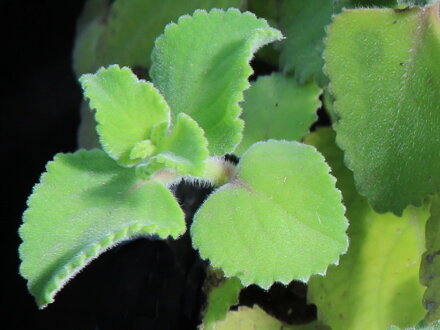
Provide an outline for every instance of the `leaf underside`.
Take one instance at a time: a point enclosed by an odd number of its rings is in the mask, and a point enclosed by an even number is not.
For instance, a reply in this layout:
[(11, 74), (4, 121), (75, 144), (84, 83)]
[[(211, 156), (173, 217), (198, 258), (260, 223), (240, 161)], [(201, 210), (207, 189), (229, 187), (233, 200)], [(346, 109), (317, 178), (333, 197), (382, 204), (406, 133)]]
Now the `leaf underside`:
[(367, 197), (374, 209), (379, 212), (391, 211), (399, 215), (408, 204), (421, 205), (422, 198), (439, 190), (440, 184), (440, 173), (437, 168), (440, 161), (440, 141), (439, 137), (440, 115), (440, 54), (440, 28), (437, 2), (436, 6), (421, 8), (414, 7), (401, 12), (388, 9), (370, 9), (348, 10), (336, 17), (329, 30), (325, 54), (326, 68), (331, 81), (331, 91), (335, 98), (334, 108), (340, 118), (336, 126), (338, 143), (345, 152), (345, 159), (349, 168), (353, 170), (359, 192)]
[(41, 178), (28, 201), (28, 208), (24, 215), (20, 233), (23, 242), (19, 249), (22, 262), (20, 268), (21, 275), (28, 280), (28, 287), (41, 309), (53, 301), (55, 295), (65, 284), (91, 261), (106, 250), (122, 241), (145, 235), (156, 235), (164, 239), (170, 236), (176, 238), (185, 231), (184, 215), (173, 195), (162, 185), (156, 182), (141, 182), (135, 177), (134, 170), (121, 167), (101, 150), (86, 151), (81, 150), (73, 154), (59, 154), (47, 166), (47, 171)]
[(310, 83), (303, 85), (299, 85), (292, 77), (288, 77), (277, 73), (267, 76), (259, 77), (244, 94), (243, 111), (241, 118), (244, 120), (245, 124), (242, 141), (234, 153), (240, 155), (255, 142), (271, 139), (300, 140), (308, 131), (313, 122), (317, 121), (317, 116), (316, 112), (320, 105), (319, 96), (322, 92), (314, 83)]
[(241, 111), (238, 102), (243, 99), (243, 91), (249, 87), (248, 78), (252, 72), (249, 62), (257, 49), (273, 41), (281, 39), (282, 35), (279, 31), (269, 27), (266, 21), (262, 19), (258, 19), (251, 13), (241, 13), (235, 9), (224, 11), (214, 9), (209, 12), (198, 10), (191, 16), (182, 16), (177, 23), (168, 25), (163, 35), (156, 40), (155, 47), (152, 54), (152, 63), (150, 74), (154, 83), (164, 96), (171, 108), (173, 119), (181, 112), (188, 113), (205, 131), (209, 144), (210, 153), (214, 155), (221, 155), (233, 151), (234, 147), (240, 142), (243, 123), (238, 117)]
[(90, 101), (90, 107), (96, 110), (95, 118), (98, 123), (97, 129), (103, 149), (114, 159), (124, 166), (134, 165), (137, 161), (130, 158), (131, 151), (136, 143), (148, 139), (154, 126), (170, 120), (170, 110), (164, 99), (151, 83), (138, 79), (129, 68), (113, 65), (107, 68), (102, 68), (95, 74), (87, 74), (79, 78), (84, 90), (84, 94)]
[(256, 284), (266, 289), (276, 281), (287, 284), (293, 280), (307, 281), (311, 274), (324, 274), (329, 264), (338, 263), (339, 255), (346, 251), (348, 243), (345, 233), (347, 226), (340, 193), (335, 187), (335, 181), (321, 155), (312, 147), (295, 142), (277, 141), (272, 140), (254, 144), (243, 156), (239, 164), (237, 177), (212, 194), (195, 215), (191, 230), (194, 248), (198, 248), (202, 257), (211, 261), (212, 266), (221, 268), (228, 277), (237, 276), (244, 285)]
[(348, 231), (350, 245), (347, 254), (343, 255), (338, 266), (329, 268), (325, 277), (315, 276), (309, 280), (308, 293), (309, 302), (317, 305), (319, 320), (334, 329), (384, 329), (393, 323), (402, 327), (411, 326), (423, 318), (424, 312), (421, 302), (423, 289), (419, 282), (419, 266), (424, 248), (424, 225), (429, 215), (428, 207), (418, 208), (410, 207), (404, 212), (402, 217), (397, 217), (391, 213), (379, 214), (373, 211), (365, 197), (355, 194), (353, 179), (350, 172), (344, 167), (342, 154), (334, 142), (334, 136), (329, 129), (321, 129), (306, 138), (307, 142), (312, 143), (322, 152), (332, 167), (332, 173), (338, 178), (338, 186), (342, 191), (350, 225)]

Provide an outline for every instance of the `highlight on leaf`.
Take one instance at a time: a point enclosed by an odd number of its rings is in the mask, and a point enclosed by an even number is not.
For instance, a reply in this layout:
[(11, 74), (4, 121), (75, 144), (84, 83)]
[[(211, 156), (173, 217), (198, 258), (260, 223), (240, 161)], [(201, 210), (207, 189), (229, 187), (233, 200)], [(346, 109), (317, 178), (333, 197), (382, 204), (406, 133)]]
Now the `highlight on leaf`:
[(242, 13), (235, 9), (225, 11), (214, 9), (209, 12), (198, 10), (191, 16), (182, 16), (176, 24), (169, 24), (162, 35), (157, 39), (152, 55), (152, 63), (150, 74), (154, 83), (170, 105), (173, 119), (183, 112), (191, 116), (204, 130), (209, 143), (209, 150), (212, 155), (222, 155), (232, 151), (240, 141), (243, 122), (238, 118), (241, 111), (239, 103), (243, 98), (243, 91), (249, 87), (248, 77), (253, 73), (249, 63), (256, 51), (266, 44), (282, 38), (281, 32), (270, 27), (265, 20), (259, 19), (249, 12)]
[(164, 239), (170, 236), (176, 238), (185, 232), (184, 215), (178, 203), (169, 190), (159, 183), (153, 181), (143, 182), (136, 177), (135, 170), (121, 167), (101, 150), (86, 151), (81, 150), (73, 154), (59, 154), (47, 166), (47, 172), (42, 175), (40, 182), (35, 188), (28, 201), (28, 208), (24, 215), (23, 224), (20, 229), (20, 235), (23, 241), (20, 247), (20, 255), (21, 261), (20, 272), (27, 281), (29, 290), (35, 298), (39, 307), (43, 308), (54, 300), (55, 294), (73, 277), (91, 261), (108, 249), (121, 242), (141, 236), (157, 236)]
[(221, 268), (228, 277), (237, 276), (245, 286), (255, 284), (267, 289), (276, 281), (287, 284), (293, 280), (307, 281), (312, 274), (324, 274), (329, 264), (338, 264), (339, 256), (347, 250), (348, 242), (345, 232), (348, 224), (344, 216), (345, 209), (341, 202), (341, 194), (335, 187), (335, 180), (329, 173), (329, 168), (320, 154), (312, 147), (296, 142), (271, 141), (255, 143), (243, 156), (238, 166), (236, 177), (209, 196), (195, 215), (191, 230), (194, 248), (198, 248), (202, 257), (210, 260), (212, 266)]

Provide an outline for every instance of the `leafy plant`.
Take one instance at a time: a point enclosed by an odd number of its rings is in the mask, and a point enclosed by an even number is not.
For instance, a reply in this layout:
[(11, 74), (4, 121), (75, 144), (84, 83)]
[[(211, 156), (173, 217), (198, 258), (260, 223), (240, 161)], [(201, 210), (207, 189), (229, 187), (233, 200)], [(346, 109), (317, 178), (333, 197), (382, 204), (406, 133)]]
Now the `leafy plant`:
[[(318, 307), (318, 322), (305, 326), (310, 329), (329, 326), (335, 329), (405, 327), (416, 325), (424, 316), (423, 301), (428, 313), (422, 325), (439, 320), (438, 251), (437, 237), (440, 146), (438, 127), (440, 123), (440, 2), (399, 4), (389, 1), (285, 1), (251, 2), (247, 5), (283, 31), (271, 28), (266, 20), (236, 9), (197, 10), (168, 25), (153, 45), (144, 40), (127, 21), (129, 17), (140, 24), (139, 32), (164, 26), (163, 16), (156, 25), (142, 22), (141, 11), (151, 8), (151, 1), (115, 2), (106, 24), (101, 20), (106, 11), (103, 1), (91, 0), (82, 18), (75, 56), (75, 66), (84, 94), (95, 114), (97, 135), (102, 148), (56, 155), (32, 192), (20, 231), (21, 272), (39, 307), (45, 307), (71, 278), (101, 253), (121, 242), (138, 236), (179, 238), (186, 230), (183, 210), (169, 188), (183, 180), (197, 184), (211, 184), (216, 188), (194, 215), (190, 230), (193, 245), (222, 278), (210, 291), (203, 323), (206, 329), (264, 322), (269, 329), (282, 324), (257, 308), (228, 312), (230, 306), (236, 304), (241, 288), (255, 284), (267, 290), (273, 283), (308, 282), (308, 300)], [(256, 55), (281, 71), (249, 81), (253, 72), (250, 62), (258, 49), (275, 41), (276, 46)], [(162, 2), (169, 16), (177, 16), (202, 4), (196, 1), (174, 6), (172, 1)], [(329, 114), (334, 128), (313, 127), (320, 107)], [(237, 166), (229, 161), (224, 155), (232, 152), (241, 157)], [(207, 6), (229, 7), (233, 1), (211, 1)], [(149, 74), (137, 72), (139, 66), (149, 69)], [(375, 5), (393, 8), (356, 8)], [(151, 61), (145, 56), (152, 49)]]

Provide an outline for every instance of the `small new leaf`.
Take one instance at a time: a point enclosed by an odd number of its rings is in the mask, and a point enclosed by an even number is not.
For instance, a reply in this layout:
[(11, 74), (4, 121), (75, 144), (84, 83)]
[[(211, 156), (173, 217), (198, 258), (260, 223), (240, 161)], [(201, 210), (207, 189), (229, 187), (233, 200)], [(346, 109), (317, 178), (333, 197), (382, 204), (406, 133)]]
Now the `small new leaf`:
[(161, 138), (161, 142), (158, 143), (157, 154), (148, 160), (145, 169), (146, 173), (153, 173), (163, 168), (175, 170), (180, 175), (188, 175), (199, 176), (203, 174), (205, 167), (205, 162), (209, 155), (208, 148), (208, 143), (204, 135), (203, 129), (190, 117), (183, 112), (177, 116), (177, 121), (173, 129), (169, 135)]
[(154, 83), (164, 96), (171, 108), (173, 119), (181, 112), (189, 114), (205, 131), (209, 144), (210, 153), (214, 155), (222, 155), (232, 151), (240, 141), (243, 122), (238, 118), (241, 111), (238, 104), (243, 98), (243, 91), (249, 87), (248, 77), (252, 74), (252, 69), (249, 64), (254, 52), (266, 44), (282, 38), (281, 32), (270, 27), (265, 20), (257, 18), (249, 12), (241, 13), (235, 9), (225, 11), (214, 9), (209, 12), (198, 10), (191, 16), (182, 16), (177, 23), (168, 25), (163, 35), (157, 39), (152, 55), (152, 65), (150, 73)]
[(329, 168), (321, 155), (312, 147), (296, 142), (271, 141), (255, 143), (243, 156), (238, 166), (237, 176), (210, 196), (195, 215), (191, 230), (194, 248), (198, 248), (202, 257), (211, 261), (212, 266), (221, 268), (228, 277), (237, 276), (244, 285), (256, 284), (267, 289), (275, 280), (287, 284), (293, 280), (307, 281), (312, 274), (324, 274), (329, 264), (338, 263), (340, 253), (346, 252), (348, 241), (345, 232), (348, 225), (344, 215), (345, 209), (341, 202), (341, 192), (335, 188), (335, 180), (329, 173)]
[(90, 99), (90, 107), (96, 110), (97, 129), (103, 149), (114, 159), (124, 166), (131, 166), (137, 163), (140, 159), (133, 159), (129, 156), (136, 143), (149, 139), (153, 127), (162, 123), (168, 123), (170, 119), (170, 110), (164, 99), (151, 83), (138, 79), (129, 68), (113, 65), (107, 68), (102, 68), (95, 74), (84, 74), (80, 79), (86, 97)]
[(101, 150), (86, 151), (82, 150), (72, 154), (58, 154), (52, 162), (48, 163), (47, 170), (29, 198), (28, 207), (23, 219), (24, 223), (19, 230), (23, 242), (20, 248), (20, 257), (22, 261), (20, 268), (21, 275), (28, 280), (29, 291), (33, 294), (40, 309), (53, 301), (56, 293), (74, 276), (92, 260), (108, 249), (122, 241), (145, 235), (156, 235), (164, 239), (170, 236), (176, 238), (185, 231), (184, 215), (173, 195), (162, 184), (155, 182), (141, 182), (135, 175), (135, 170), (121, 167)]
[(314, 83), (310, 83), (303, 85), (299, 85), (292, 77), (288, 77), (277, 73), (271, 74), (273, 75), (260, 77), (256, 82), (252, 83), (250, 88), (244, 93), (243, 112), (241, 117), (246, 124), (243, 133), (243, 138), (235, 153), (240, 155), (247, 150), (253, 143), (270, 139), (299, 140), (307, 133), (312, 123), (316, 121), (317, 117), (316, 112), (320, 105), (319, 97), (321, 90)]

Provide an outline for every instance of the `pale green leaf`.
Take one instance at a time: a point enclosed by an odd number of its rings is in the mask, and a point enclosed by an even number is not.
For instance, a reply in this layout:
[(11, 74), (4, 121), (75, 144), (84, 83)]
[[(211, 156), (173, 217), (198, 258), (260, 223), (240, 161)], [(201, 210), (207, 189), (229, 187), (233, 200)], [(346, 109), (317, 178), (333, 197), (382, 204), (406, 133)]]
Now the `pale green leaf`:
[(440, 251), (440, 196), (435, 196), (432, 201), (431, 210), (431, 216), (426, 225), (426, 251), (423, 256), (420, 271), (420, 282), (427, 287), (426, 291), (423, 298), (423, 304), (427, 310), (427, 314), (425, 318), (429, 323), (440, 319), (440, 258), (438, 258)]
[(228, 277), (237, 276), (244, 285), (256, 284), (267, 289), (273, 282), (278, 281), (287, 284), (293, 280), (307, 281), (311, 274), (324, 274), (329, 264), (338, 263), (339, 255), (346, 251), (348, 243), (345, 231), (348, 225), (344, 215), (345, 208), (341, 203), (341, 194), (335, 187), (335, 180), (329, 173), (329, 168), (321, 155), (312, 147), (297, 142), (277, 141), (272, 140), (254, 144), (243, 156), (238, 166), (236, 177), (212, 194), (195, 215), (191, 230), (194, 245), (205, 259), (209, 258), (213, 267), (220, 267)]
[(148, 68), (151, 64), (150, 55), (153, 48), (155, 39), (161, 34), (168, 23), (177, 20), (181, 15), (193, 13), (197, 9), (240, 7), (241, 0), (187, 0), (183, 1), (169, 0), (115, 0), (108, 9), (108, 1), (98, 0), (88, 0), (81, 18), (78, 36), (75, 44), (74, 65), (78, 76), (84, 73), (95, 72), (99, 67), (117, 63), (124, 66)]
[(313, 122), (317, 120), (316, 112), (320, 105), (319, 97), (321, 90), (313, 83), (309, 83), (305, 85), (300, 85), (292, 78), (276, 73), (269, 76), (259, 77), (257, 81), (251, 84), (251, 88), (244, 93), (243, 112), (241, 117), (245, 123), (245, 127), (243, 133), (243, 138), (235, 153), (240, 155), (255, 142), (271, 139), (300, 140), (308, 131)]
[(185, 231), (184, 215), (173, 195), (162, 185), (156, 182), (138, 181), (133, 170), (121, 167), (101, 150), (86, 151), (82, 150), (72, 154), (59, 154), (47, 166), (47, 171), (36, 186), (28, 202), (28, 208), (23, 217), (24, 224), (20, 227), (20, 235), (23, 241), (20, 247), (20, 257), (22, 261), (20, 272), (28, 281), (29, 290), (35, 298), (41, 309), (53, 301), (55, 295), (65, 284), (91, 261), (106, 250), (125, 240), (144, 235), (157, 235), (162, 238), (170, 236), (176, 238)]
[(205, 162), (209, 155), (208, 148), (208, 144), (202, 128), (190, 117), (184, 113), (180, 113), (177, 117), (175, 126), (169, 135), (165, 137), (157, 144), (158, 148), (155, 156), (148, 160), (145, 168), (146, 174), (151, 174), (158, 170), (165, 168), (168, 169), (174, 169), (180, 175), (188, 175), (199, 176), (203, 174), (205, 167)]
[(252, 308), (241, 305), (237, 311), (229, 311), (226, 316), (226, 320), (217, 322), (214, 325), (214, 329), (219, 330), (230, 330), (234, 329), (245, 330), (322, 330), (328, 330), (329, 328), (317, 322), (314, 322), (302, 325), (285, 325), (274, 317), (268, 314), (258, 306), (255, 304)]
[(424, 248), (424, 226), (429, 214), (427, 207), (421, 208), (411, 207), (404, 212), (403, 217), (398, 217), (390, 213), (384, 214), (375, 213), (368, 204), (365, 198), (356, 194), (351, 173), (343, 165), (342, 153), (334, 143), (334, 134), (328, 129), (322, 129), (305, 139), (309, 143), (313, 143), (325, 156), (338, 180), (338, 186), (342, 190), (350, 224), (348, 231), (350, 246), (347, 254), (342, 256), (337, 267), (330, 266), (325, 277), (312, 277), (309, 282), (308, 290), (310, 302), (318, 306), (318, 319), (334, 329), (383, 329), (392, 324), (406, 327), (417, 323), (424, 315), (422, 303), (423, 288), (418, 281), (419, 266)]
[(329, 30), (325, 55), (327, 69), (331, 82), (331, 91), (335, 98), (334, 108), (340, 118), (336, 126), (338, 144), (343, 148), (348, 167), (353, 170), (359, 192), (368, 197), (369, 201), (378, 212), (391, 211), (399, 215), (408, 204), (420, 205), (424, 197), (440, 189), (440, 174), (438, 170), (440, 142), (438, 130), (440, 119), (440, 28), (437, 3), (435, 7), (414, 8), (403, 11), (396, 11), (389, 9), (369, 9), (347, 10), (336, 18)]
[(249, 62), (257, 49), (268, 43), (282, 38), (281, 33), (277, 30), (270, 28), (265, 20), (256, 18), (252, 13), (241, 13), (235, 9), (231, 9), (226, 12), (214, 9), (208, 13), (204, 11), (196, 11), (193, 16), (182, 16), (177, 23), (168, 25), (163, 35), (158, 38), (152, 55), (152, 65), (150, 73), (155, 84), (164, 96), (171, 108), (173, 119), (181, 112), (189, 114), (205, 131), (209, 144), (209, 149), (212, 154), (219, 155), (233, 151), (234, 147), (240, 142), (243, 123), (238, 117), (241, 111), (238, 102), (243, 99), (243, 90), (249, 87), (248, 78), (252, 72)]
[(157, 124), (170, 121), (170, 110), (164, 99), (151, 83), (138, 79), (129, 68), (113, 65), (107, 68), (102, 68), (95, 74), (87, 74), (82, 76), (80, 80), (84, 90), (85, 97), (89, 98), (91, 108), (96, 109), (95, 117), (98, 123), (97, 129), (103, 149), (114, 159), (124, 166), (134, 165), (137, 161), (130, 158), (131, 151), (135, 144), (149, 138), (153, 127)]
[(208, 294), (208, 300), (206, 309), (204, 313), (203, 322), (203, 329), (205, 330), (216, 329), (215, 322), (221, 321), (225, 319), (227, 313), (231, 306), (238, 304), (239, 296), (240, 291), (243, 287), (239, 279), (235, 277), (224, 279), (219, 285), (211, 290)]
[[(404, 328), (404, 330), (440, 330), (440, 321), (437, 321), (433, 323), (428, 325), (423, 320), (414, 326), (406, 328)], [(403, 329), (399, 327), (394, 325), (393, 325), (389, 327), (388, 326), (387, 330), (400, 330)]]

